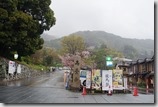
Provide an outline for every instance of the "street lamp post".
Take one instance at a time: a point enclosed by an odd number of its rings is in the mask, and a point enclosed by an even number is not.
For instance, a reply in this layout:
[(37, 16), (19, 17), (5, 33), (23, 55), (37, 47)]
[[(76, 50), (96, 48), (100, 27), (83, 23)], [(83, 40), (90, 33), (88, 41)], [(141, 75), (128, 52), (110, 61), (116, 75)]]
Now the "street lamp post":
[(14, 59), (17, 59), (18, 58), (18, 54), (14, 54)]
[[(15, 61), (15, 75), (14, 73), (16, 79), (17, 77), (17, 63)], [(17, 60), (18, 58), (18, 54), (16, 52), (14, 55), (14, 59)]]

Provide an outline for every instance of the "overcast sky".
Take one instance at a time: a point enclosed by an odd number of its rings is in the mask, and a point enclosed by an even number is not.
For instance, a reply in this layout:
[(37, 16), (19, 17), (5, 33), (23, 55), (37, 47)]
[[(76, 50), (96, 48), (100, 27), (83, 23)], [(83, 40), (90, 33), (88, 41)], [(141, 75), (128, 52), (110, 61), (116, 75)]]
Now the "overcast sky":
[(55, 25), (48, 31), (46, 33), (60, 37), (65, 36), (78, 31), (95, 30), (104, 31), (106, 32), (115, 34), (125, 38), (149, 39), (154, 39), (154, 0), (52, 0), (52, 2), (50, 6), (53, 11), (54, 11), (56, 19), (56, 25)]

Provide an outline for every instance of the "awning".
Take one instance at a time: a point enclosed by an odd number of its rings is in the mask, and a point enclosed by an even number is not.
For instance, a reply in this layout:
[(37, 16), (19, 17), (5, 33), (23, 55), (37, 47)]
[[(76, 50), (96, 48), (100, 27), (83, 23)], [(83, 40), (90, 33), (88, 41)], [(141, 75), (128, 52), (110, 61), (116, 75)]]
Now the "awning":
[(132, 76), (135, 76), (140, 75), (138, 74), (140, 73), (136, 72), (132, 74), (134, 75)]
[(147, 78), (151, 76), (154, 76), (154, 71), (151, 71), (150, 73), (145, 76), (145, 78)]
[(146, 77), (146, 74), (147, 76), (150, 72), (145, 71), (145, 72), (140, 73), (139, 76), (142, 77)]
[(153, 71), (149, 73), (150, 76), (154, 75), (154, 71)]

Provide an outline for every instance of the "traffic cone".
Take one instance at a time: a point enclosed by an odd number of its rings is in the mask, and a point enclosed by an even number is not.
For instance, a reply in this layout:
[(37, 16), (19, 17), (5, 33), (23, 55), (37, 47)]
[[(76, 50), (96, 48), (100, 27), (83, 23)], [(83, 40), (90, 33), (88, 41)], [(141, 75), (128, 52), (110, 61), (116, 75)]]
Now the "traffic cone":
[(82, 95), (86, 95), (86, 87), (83, 86), (83, 90)]
[(109, 85), (109, 87), (108, 94), (106, 94), (111, 96), (112, 94), (110, 87)]
[(134, 87), (133, 94), (133, 96), (138, 96), (138, 88), (136, 87)]

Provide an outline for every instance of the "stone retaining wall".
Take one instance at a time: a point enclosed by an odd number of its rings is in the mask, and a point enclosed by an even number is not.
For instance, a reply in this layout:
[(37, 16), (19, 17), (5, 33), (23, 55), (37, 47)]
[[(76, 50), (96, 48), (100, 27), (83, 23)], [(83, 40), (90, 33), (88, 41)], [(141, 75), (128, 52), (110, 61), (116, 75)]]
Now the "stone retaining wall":
[[(8, 73), (9, 62), (10, 61), (4, 58), (0, 57), (0, 82), (6, 81), (10, 81), (15, 80), (26, 78), (38, 76), (43, 74), (47, 72), (34, 70), (26, 66), (21, 64), (21, 73), (16, 73), (16, 72), (13, 74)], [(15, 65), (16, 65), (20, 64), (16, 62), (15, 61)], [(16, 70), (17, 70), (17, 66), (16, 66)]]

